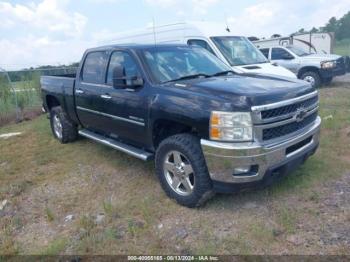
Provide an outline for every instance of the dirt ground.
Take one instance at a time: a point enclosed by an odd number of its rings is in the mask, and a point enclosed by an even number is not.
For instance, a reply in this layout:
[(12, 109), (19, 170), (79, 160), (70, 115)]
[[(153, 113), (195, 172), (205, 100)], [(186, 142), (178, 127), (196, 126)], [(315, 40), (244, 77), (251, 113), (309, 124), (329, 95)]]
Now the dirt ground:
[(0, 114), (0, 128), (7, 125), (16, 123), (17, 122), (20, 120), (21, 121), (29, 121), (37, 117), (42, 114), (42, 112), (41, 107), (35, 107), (31, 108), (27, 108), (23, 110), (18, 113), (18, 118), (16, 115), (16, 111), (4, 114)]
[(333, 85), (320, 89), (320, 114), (323, 120), (321, 142), (318, 152), (294, 173), (267, 189), (231, 195), (217, 195), (203, 207), (196, 209), (181, 207), (164, 194), (154, 174), (153, 163), (146, 163), (85, 139), (80, 139), (73, 144), (61, 145), (51, 135), (48, 120), (43, 116), (27, 122), (0, 128), (0, 134), (21, 131), (21, 135), (0, 140), (0, 254), (271, 254), (350, 254), (350, 80), (337, 79)]

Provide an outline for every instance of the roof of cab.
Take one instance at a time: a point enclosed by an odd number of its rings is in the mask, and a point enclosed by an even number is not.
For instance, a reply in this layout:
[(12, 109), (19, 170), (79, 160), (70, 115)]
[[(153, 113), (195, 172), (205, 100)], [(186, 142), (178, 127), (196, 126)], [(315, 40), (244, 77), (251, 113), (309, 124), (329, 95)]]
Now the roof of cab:
[(86, 52), (101, 51), (111, 50), (116, 49), (123, 49), (136, 50), (154, 48), (158, 48), (177, 47), (181, 47), (192, 48), (194, 47), (183, 44), (137, 44), (131, 43), (133, 44), (122, 44), (108, 45), (97, 47), (87, 49)]

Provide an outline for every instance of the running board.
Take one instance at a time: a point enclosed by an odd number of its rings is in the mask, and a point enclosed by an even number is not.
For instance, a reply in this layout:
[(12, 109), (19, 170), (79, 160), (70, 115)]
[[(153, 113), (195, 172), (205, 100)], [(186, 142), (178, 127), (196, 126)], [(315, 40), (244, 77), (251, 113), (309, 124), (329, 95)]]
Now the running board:
[(78, 131), (80, 135), (93, 140), (100, 143), (113, 148), (120, 151), (128, 154), (142, 160), (147, 161), (153, 159), (153, 154), (145, 151), (143, 150), (130, 145), (125, 144), (110, 138), (100, 135), (88, 130), (84, 129)]

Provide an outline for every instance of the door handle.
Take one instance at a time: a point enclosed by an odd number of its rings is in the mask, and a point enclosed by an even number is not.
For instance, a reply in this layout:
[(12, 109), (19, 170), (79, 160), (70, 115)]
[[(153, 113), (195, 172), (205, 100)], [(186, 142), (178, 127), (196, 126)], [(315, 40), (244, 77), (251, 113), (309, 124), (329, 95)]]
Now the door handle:
[(76, 91), (76, 94), (83, 94), (84, 92), (84, 91), (80, 89), (76, 89), (75, 93)]
[(105, 94), (100, 96), (100, 97), (104, 99), (110, 99), (113, 97), (107, 94)]

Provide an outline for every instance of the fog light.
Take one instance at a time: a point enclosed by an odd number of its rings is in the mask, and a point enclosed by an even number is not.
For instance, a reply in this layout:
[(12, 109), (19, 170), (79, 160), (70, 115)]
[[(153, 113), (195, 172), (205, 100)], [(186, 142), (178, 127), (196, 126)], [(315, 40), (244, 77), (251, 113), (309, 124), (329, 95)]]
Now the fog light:
[(235, 176), (239, 177), (240, 176), (256, 176), (258, 173), (259, 166), (257, 165), (254, 165), (250, 166), (243, 166), (234, 168), (233, 173), (232, 175)]
[(234, 168), (233, 175), (238, 175), (242, 174), (247, 173), (249, 172), (251, 168), (250, 166), (245, 166), (247, 167), (240, 167)]

